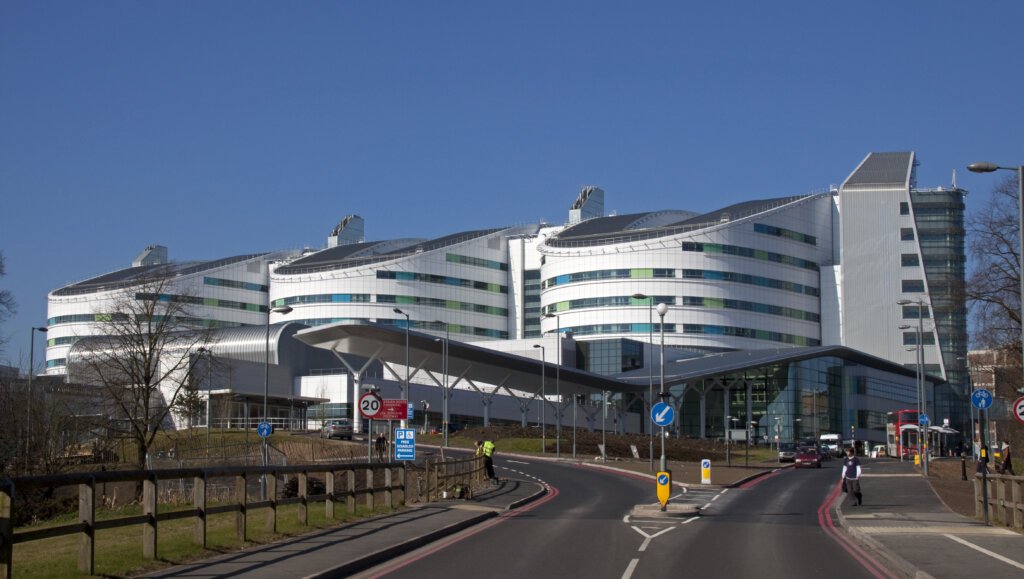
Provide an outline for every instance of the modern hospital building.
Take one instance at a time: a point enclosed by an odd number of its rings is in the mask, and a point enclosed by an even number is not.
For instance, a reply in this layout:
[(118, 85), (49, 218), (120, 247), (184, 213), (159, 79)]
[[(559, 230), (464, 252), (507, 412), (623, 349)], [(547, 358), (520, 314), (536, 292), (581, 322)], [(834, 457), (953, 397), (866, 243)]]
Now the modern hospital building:
[(67, 374), (80, 338), (102, 334), (107, 309), (150, 271), (170, 267), (196, 326), (219, 328), (207, 360), (196, 360), (198, 388), (212, 400), (208, 419), (216, 426), (241, 425), (261, 417), (265, 387), (269, 393), (270, 419), (281, 426), (305, 427), (327, 416), (359, 416), (354, 403), (367, 388), (379, 388), (386, 397), (407, 397), (415, 408), (414, 425), (439, 423), (446, 402), (453, 422), (553, 423), (560, 412), (562, 425), (648, 432), (650, 394), (664, 386), (680, 418), (673, 428), (680, 436), (721, 437), (727, 428), (748, 429), (756, 437), (786, 441), (825, 431), (882, 443), (889, 411), (917, 407), (920, 370), (931, 421), (961, 431), (969, 419), (966, 391), (966, 308), (960, 292), (965, 273), (963, 189), (917, 187), (914, 152), (868, 154), (838, 188), (810, 194), (747, 201), (706, 213), (668, 210), (606, 215), (603, 190), (587, 186), (571, 202), (566, 223), (466, 230), (436, 239), (406, 238), (367, 242), (362, 218), (350, 214), (331, 232), (323, 249), (246, 255), (199, 262), (171, 262), (166, 248), (152, 245), (127, 268), (53, 290), (48, 297), (47, 374)]

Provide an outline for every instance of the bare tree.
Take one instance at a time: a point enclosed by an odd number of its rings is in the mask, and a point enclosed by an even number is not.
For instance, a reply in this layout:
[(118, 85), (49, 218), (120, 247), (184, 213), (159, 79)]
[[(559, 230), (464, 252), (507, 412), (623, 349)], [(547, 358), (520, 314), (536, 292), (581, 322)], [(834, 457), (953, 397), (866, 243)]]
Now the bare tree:
[[(0, 289), (0, 327), (17, 309), (13, 294), (8, 289)], [(0, 279), (5, 275), (4, 256), (0, 251)], [(2, 351), (7, 339), (1, 332), (0, 335), (0, 351)]]
[(101, 386), (113, 409), (114, 418), (122, 420), (128, 437), (133, 440), (137, 450), (136, 466), (144, 469), (147, 455), (161, 429), (170, 423), (170, 414), (189, 379), (191, 360), (200, 348), (210, 347), (211, 331), (200, 327), (201, 323), (190, 315), (189, 306), (197, 301), (186, 289), (177, 284), (170, 270), (162, 270), (125, 289), (116, 297), (108, 311), (99, 313), (102, 320), (99, 337), (80, 340), (78, 351), (69, 362), (69, 375), (73, 380)]
[(1020, 271), (1018, 202), (1016, 180), (1012, 177), (999, 183), (993, 191), (989, 203), (979, 211), (968, 218), (967, 223), (970, 253), (975, 265), (968, 278), (966, 297), (972, 308), (975, 343), (980, 347), (996, 349), (1005, 348), (1020, 352), (1021, 330)]

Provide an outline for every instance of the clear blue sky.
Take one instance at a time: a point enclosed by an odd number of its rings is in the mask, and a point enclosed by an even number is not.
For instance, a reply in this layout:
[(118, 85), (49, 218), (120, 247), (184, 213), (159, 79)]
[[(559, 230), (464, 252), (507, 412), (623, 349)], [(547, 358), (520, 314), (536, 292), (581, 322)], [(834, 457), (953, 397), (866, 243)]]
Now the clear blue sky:
[(21, 308), (0, 330), (11, 338), (0, 361), (27, 367), (30, 326), (46, 324), (46, 293), (65, 284), (124, 267), (148, 244), (166, 244), (174, 260), (208, 259), (256, 251), (322, 246), (331, 228), (347, 213), (365, 217), (367, 238), (430, 237), (469, 229), (548, 220), (561, 223), (581, 185), (598, 185), (606, 191), (606, 210), (623, 213), (668, 208), (707, 211), (741, 200), (800, 194), (841, 183), (869, 151), (917, 151), (920, 186), (949, 185), (955, 169), (973, 208), (983, 201), (996, 178), (969, 174), (962, 168), (971, 161), (1023, 164), (1024, 90), (1021, 72), (1024, 2), (886, 1), (838, 2), (481, 2), (477, 1), (183, 2), (6, 0), (0, 6), (0, 243), (8, 271), (0, 286), (13, 291)]

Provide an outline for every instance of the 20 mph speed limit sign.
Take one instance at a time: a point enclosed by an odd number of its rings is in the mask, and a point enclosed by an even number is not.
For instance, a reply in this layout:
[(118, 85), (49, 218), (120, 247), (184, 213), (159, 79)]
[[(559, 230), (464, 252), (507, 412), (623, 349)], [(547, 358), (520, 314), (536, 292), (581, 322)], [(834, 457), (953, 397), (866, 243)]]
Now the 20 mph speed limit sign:
[(1016, 419), (1022, 423), (1024, 423), (1024, 396), (1016, 400), (1013, 404), (1013, 412)]
[(373, 419), (380, 411), (383, 405), (382, 400), (378, 395), (372, 392), (369, 392), (362, 395), (359, 400), (359, 411), (364, 418)]

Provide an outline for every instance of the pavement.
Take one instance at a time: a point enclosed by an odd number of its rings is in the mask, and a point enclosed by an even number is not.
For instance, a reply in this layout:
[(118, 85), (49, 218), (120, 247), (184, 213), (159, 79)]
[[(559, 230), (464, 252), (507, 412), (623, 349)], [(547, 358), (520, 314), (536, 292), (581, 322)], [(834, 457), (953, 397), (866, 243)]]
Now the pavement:
[[(899, 576), (926, 579), (960, 578), (982, 573), (994, 577), (1024, 576), (1024, 534), (958, 515), (947, 509), (922, 476), (908, 463), (884, 460), (865, 462), (862, 483), (865, 504), (856, 507), (844, 493), (836, 496), (828, 512), (830, 518), (888, 571)], [(177, 565), (144, 576), (153, 578), (203, 578), (227, 576), (245, 578), (303, 577), (308, 578), (348, 577), (540, 498), (547, 490), (536, 482), (503, 479), (499, 485), (477, 491), (471, 500), (451, 500), (428, 503), (391, 514), (376, 517), (189, 564)], [(738, 486), (771, 470), (765, 470), (724, 486)]]
[(841, 493), (832, 505), (832, 511), (841, 527), (890, 569), (908, 577), (923, 579), (963, 578), (978, 575), (993, 577), (1024, 577), (1024, 534), (999, 527), (997, 522), (987, 527), (982, 521), (956, 514), (947, 508), (911, 463), (887, 460), (863, 461), (862, 489), (864, 496), (863, 504), (855, 507), (852, 499)]

